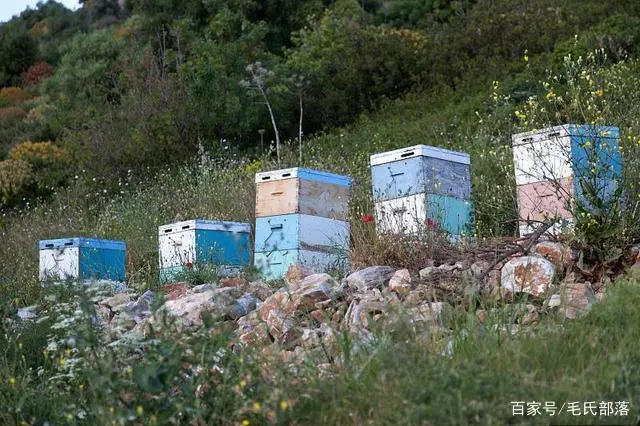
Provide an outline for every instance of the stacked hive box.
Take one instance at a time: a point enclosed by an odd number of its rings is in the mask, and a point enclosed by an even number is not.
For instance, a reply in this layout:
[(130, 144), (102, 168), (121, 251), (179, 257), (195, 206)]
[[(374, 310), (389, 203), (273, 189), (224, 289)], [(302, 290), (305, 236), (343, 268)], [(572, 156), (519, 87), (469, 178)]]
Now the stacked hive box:
[(282, 278), (287, 272), (290, 266), (295, 265), (312, 272), (321, 272), (334, 267), (345, 267), (346, 251), (349, 245), (349, 225), (347, 221), (351, 179), (347, 177), (325, 172), (300, 168), (294, 168), (256, 174), (256, 221), (254, 265), (266, 279)]
[(414, 233), (423, 229), (436, 228), (443, 230), (455, 237), (463, 234), (472, 221), (470, 166), (470, 158), (468, 154), (422, 145), (371, 155), (370, 160), (375, 208), (376, 226), (379, 233)]
[(250, 265), (250, 242), (249, 238), (250, 228), (249, 224), (233, 222), (205, 220), (191, 220), (165, 225), (159, 227), (159, 255), (160, 277), (161, 281), (166, 282), (174, 280), (178, 274), (195, 265), (217, 265), (222, 273), (227, 273)]
[(40, 256), (40, 281), (55, 280), (64, 280), (68, 279), (81, 280), (93, 279), (115, 281), (121, 282), (125, 280), (125, 267), (126, 245), (124, 241), (116, 241), (81, 238), (68, 238), (64, 239), (43, 240), (39, 242)]
[[(514, 165), (518, 194), (519, 215), (522, 220), (542, 221), (548, 218), (563, 219), (570, 222), (572, 216), (567, 207), (575, 200), (588, 207), (588, 202), (583, 195), (581, 182), (592, 183), (599, 197), (606, 199), (616, 189), (616, 180), (621, 174), (622, 162), (617, 140), (619, 132), (616, 127), (568, 124), (545, 129), (538, 131), (512, 135), (514, 159)], [(520, 235), (525, 235), (535, 230), (535, 224), (520, 224)]]

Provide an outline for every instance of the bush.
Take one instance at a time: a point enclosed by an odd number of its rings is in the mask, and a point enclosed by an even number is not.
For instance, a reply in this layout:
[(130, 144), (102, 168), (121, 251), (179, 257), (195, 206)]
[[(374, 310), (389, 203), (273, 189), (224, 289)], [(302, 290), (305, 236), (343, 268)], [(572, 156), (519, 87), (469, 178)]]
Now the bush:
[(32, 166), (25, 161), (9, 159), (11, 160), (0, 161), (0, 203), (6, 205), (10, 205), (16, 202), (21, 196), (25, 194), (26, 189), (34, 182), (34, 176)]
[(0, 108), (0, 123), (9, 124), (14, 122), (23, 120), (28, 114), (22, 109), (18, 107), (13, 107)]
[(43, 61), (40, 61), (30, 66), (26, 71), (21, 73), (21, 78), (25, 86), (34, 86), (38, 84), (41, 80), (52, 75), (54, 71), (54, 67), (51, 65)]
[(70, 160), (65, 151), (49, 142), (38, 142), (26, 141), (12, 147), (8, 155), (8, 159), (25, 161), (31, 165), (35, 178), (36, 183), (41, 190), (51, 190), (62, 184), (70, 172)]
[(6, 87), (0, 89), (0, 104), (5, 103), (12, 105), (18, 104), (22, 102), (27, 99), (27, 96), (22, 88), (14, 87)]

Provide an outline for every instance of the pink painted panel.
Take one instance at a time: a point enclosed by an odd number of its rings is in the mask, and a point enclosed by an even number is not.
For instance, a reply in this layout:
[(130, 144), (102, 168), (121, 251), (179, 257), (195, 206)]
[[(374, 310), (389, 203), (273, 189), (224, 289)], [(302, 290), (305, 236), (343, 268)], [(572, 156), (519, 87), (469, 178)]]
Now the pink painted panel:
[(518, 187), (518, 202), (520, 219), (542, 220), (546, 217), (552, 217), (568, 219), (572, 217), (571, 213), (566, 209), (567, 200), (573, 199), (573, 177), (567, 177), (559, 181), (559, 186), (552, 182), (546, 181), (536, 182), (520, 185)]

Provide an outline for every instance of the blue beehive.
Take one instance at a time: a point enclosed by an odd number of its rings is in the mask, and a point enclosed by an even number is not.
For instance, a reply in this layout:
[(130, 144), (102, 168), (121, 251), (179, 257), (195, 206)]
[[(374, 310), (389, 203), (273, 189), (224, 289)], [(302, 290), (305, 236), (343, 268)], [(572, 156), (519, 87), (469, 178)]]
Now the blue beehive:
[[(618, 144), (619, 132), (618, 127), (568, 124), (531, 132), (512, 135), (516, 183), (518, 187), (518, 202), (521, 219), (542, 220), (546, 218), (571, 219), (571, 213), (566, 207), (576, 201), (588, 208), (589, 204), (583, 193), (583, 183), (592, 186), (598, 198), (606, 201), (613, 194), (622, 175), (622, 159)], [(526, 223), (520, 229), (522, 235), (532, 231)]]
[(39, 242), (40, 256), (40, 280), (91, 279), (101, 279), (115, 281), (125, 281), (125, 268), (126, 246), (125, 242), (84, 238), (67, 238), (63, 239), (43, 240)]
[(256, 174), (256, 226), (254, 264), (261, 274), (268, 279), (282, 278), (287, 272), (290, 266), (294, 265), (313, 272), (321, 272), (338, 265), (345, 265), (346, 254), (349, 243), (349, 224), (346, 220), (348, 216), (351, 178), (326, 172), (300, 168), (293, 168), (260, 173)]
[(422, 145), (415, 146), (372, 155), (370, 159), (372, 177), (373, 197), (375, 203), (376, 227), (379, 232), (404, 233), (412, 233), (434, 227), (458, 236), (468, 229), (472, 222), (470, 159), (468, 154)]
[(237, 270), (250, 265), (250, 225), (245, 223), (210, 220), (191, 220), (165, 225), (159, 227), (159, 257), (160, 279), (164, 282), (173, 280), (179, 273), (196, 264), (201, 265), (207, 264), (219, 266), (222, 270)]

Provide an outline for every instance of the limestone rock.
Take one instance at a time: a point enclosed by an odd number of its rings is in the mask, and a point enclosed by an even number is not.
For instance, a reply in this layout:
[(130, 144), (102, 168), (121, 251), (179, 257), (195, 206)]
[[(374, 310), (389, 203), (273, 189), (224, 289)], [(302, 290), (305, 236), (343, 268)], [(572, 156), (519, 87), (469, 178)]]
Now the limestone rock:
[(248, 292), (252, 294), (260, 300), (264, 301), (274, 293), (274, 290), (267, 284), (261, 281), (256, 281), (248, 284), (246, 290)]
[(130, 302), (131, 300), (129, 294), (125, 293), (118, 293), (113, 296), (99, 302), (100, 305), (105, 306), (112, 309)]
[(534, 248), (534, 252), (552, 262), (557, 269), (563, 270), (567, 262), (570, 262), (571, 258), (571, 253), (569, 248), (561, 243), (549, 241), (541, 241)]
[(233, 319), (237, 319), (246, 316), (256, 308), (257, 298), (250, 293), (245, 293), (244, 295), (236, 300), (229, 306), (228, 306), (226, 314), (228, 318)]
[(419, 275), (421, 279), (425, 279), (427, 278), (439, 270), (437, 267), (432, 266), (428, 266), (419, 271)]
[(18, 309), (17, 313), (18, 317), (22, 320), (32, 320), (36, 318), (37, 318), (37, 312), (38, 306), (36, 305), (31, 305), (33, 306), (29, 306), (22, 308)]
[(354, 272), (346, 278), (346, 282), (349, 288), (357, 289), (359, 291), (364, 291), (375, 288), (381, 288), (387, 284), (394, 272), (393, 268), (386, 266), (373, 266)]
[(563, 303), (563, 309), (565, 317), (570, 319), (575, 318), (586, 313), (597, 301), (596, 296), (591, 286), (587, 283), (565, 283), (561, 292)]
[(526, 293), (536, 297), (543, 295), (548, 289), (553, 279), (555, 272), (555, 266), (548, 260), (540, 257), (532, 256), (524, 256), (511, 259), (503, 266), (501, 273), (501, 286), (513, 293)]
[(399, 295), (404, 295), (408, 293), (411, 289), (411, 283), (412, 281), (410, 273), (408, 269), (402, 269), (395, 272), (389, 282), (389, 289), (395, 292)]

